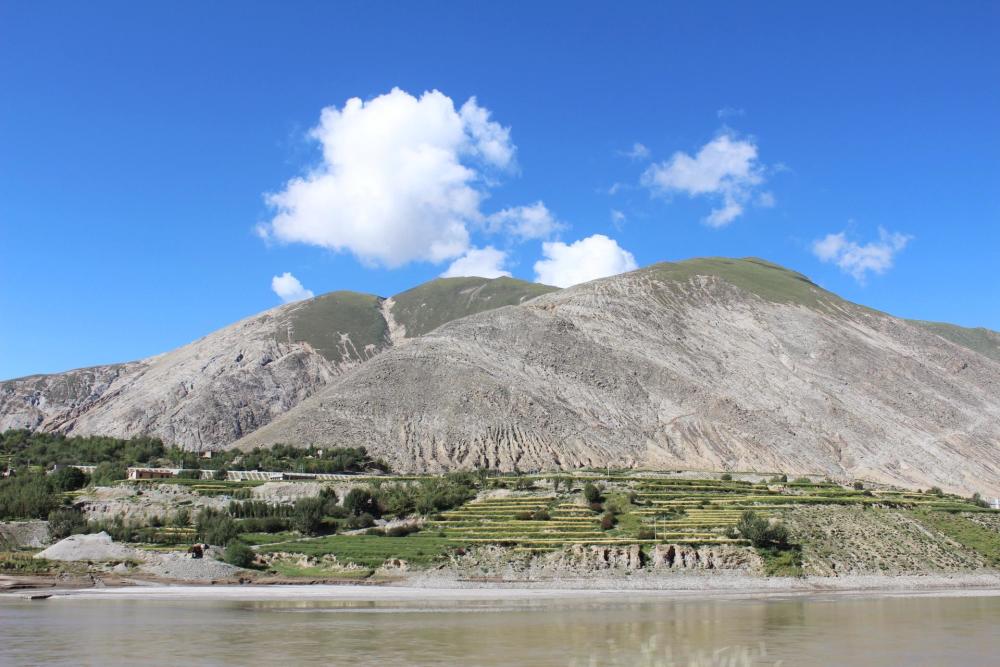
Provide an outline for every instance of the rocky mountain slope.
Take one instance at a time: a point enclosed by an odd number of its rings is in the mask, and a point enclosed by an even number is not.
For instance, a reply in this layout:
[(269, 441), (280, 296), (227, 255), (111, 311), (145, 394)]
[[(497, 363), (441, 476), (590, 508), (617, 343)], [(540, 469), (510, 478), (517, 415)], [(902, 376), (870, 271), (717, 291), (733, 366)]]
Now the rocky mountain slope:
[(822, 473), (918, 486), (937, 485), (954, 491), (1000, 494), (1000, 362), (938, 334), (933, 327), (896, 318), (845, 301), (798, 274), (759, 260), (706, 259), (664, 264), (546, 294), (515, 307), (498, 308), (450, 322), (347, 371), (293, 409), (237, 442), (241, 448), (275, 443), (365, 445), (400, 470), (439, 470), (480, 465), (519, 469), (614, 465)]
[(351, 292), (333, 292), (309, 300), (275, 308), (239, 322), (171, 352), (140, 361), (16, 379), (0, 383), (0, 429), (21, 428), (126, 437), (141, 434), (157, 435), (167, 442), (198, 450), (221, 448), (285, 412), (344, 372), (410, 336), (409, 331), (421, 332), (453, 318), (499, 306), (513, 304), (554, 289), (512, 279), (451, 278), (435, 280), (389, 299)]

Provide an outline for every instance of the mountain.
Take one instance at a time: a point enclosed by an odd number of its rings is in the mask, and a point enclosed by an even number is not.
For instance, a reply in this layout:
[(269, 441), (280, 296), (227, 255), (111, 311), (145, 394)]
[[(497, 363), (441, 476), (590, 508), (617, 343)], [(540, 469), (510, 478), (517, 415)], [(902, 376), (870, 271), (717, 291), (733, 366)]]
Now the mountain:
[(78, 434), (100, 434), (124, 437), (148, 433), (184, 447), (197, 450), (222, 448), (287, 411), (344, 372), (411, 336), (457, 317), (505, 305), (514, 304), (554, 289), (513, 279), (449, 278), (435, 280), (388, 299), (347, 291), (329, 293), (306, 301), (281, 306), (233, 324), (179, 349), (140, 361), (28, 377), (0, 382), (0, 429), (27, 428)]
[(446, 323), (345, 372), (291, 410), (235, 443), (242, 448), (278, 443), (346, 445), (363, 444), (401, 470), (439, 470), (476, 465), (520, 469), (613, 465), (821, 473), (907, 485), (1000, 495), (1000, 364), (981, 343), (996, 335), (907, 321), (846, 301), (812, 283), (805, 276), (757, 259), (735, 260), (714, 258), (663, 264), (541, 295), (515, 307), (496, 308)]
[(758, 259), (706, 258), (658, 265), (561, 290), (511, 279), (453, 278), (435, 280), (387, 299), (353, 292), (334, 292), (250, 317), (176, 350), (146, 360), (0, 382), (0, 428), (23, 427), (79, 434), (154, 435), (191, 449), (246, 448), (276, 444), (364, 445), (402, 472), (480, 466), (521, 469), (612, 465), (815, 473), (1000, 496), (1000, 333), (901, 319), (843, 300), (797, 273)]

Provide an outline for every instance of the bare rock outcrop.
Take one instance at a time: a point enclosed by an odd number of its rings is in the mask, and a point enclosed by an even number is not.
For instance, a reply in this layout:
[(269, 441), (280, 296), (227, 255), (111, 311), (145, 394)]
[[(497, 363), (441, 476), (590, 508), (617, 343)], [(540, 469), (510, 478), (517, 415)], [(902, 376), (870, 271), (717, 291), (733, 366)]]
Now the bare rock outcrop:
[(703, 260), (660, 265), (550, 293), (516, 306), (496, 309), (451, 322), (349, 371), (286, 414), (239, 441), (238, 445), (363, 443), (398, 470), (421, 471), (481, 466), (523, 470), (613, 465), (819, 474), (920, 487), (935, 485), (954, 492), (1000, 495), (1000, 363), (916, 324), (853, 304), (817, 287), (799, 274), (756, 260)]

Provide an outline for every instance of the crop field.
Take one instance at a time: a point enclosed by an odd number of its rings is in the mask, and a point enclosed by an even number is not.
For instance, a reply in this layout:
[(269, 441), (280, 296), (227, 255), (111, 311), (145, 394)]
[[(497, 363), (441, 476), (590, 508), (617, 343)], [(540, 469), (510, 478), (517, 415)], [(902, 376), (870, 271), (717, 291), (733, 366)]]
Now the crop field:
[[(961, 498), (941, 494), (857, 489), (826, 481), (750, 481), (647, 475), (578, 473), (574, 475), (504, 477), (493, 480), (494, 493), (484, 494), (457, 507), (428, 516), (420, 532), (406, 536), (340, 535), (265, 543), (265, 536), (254, 537), (261, 553), (287, 551), (312, 556), (333, 554), (342, 562), (376, 568), (386, 559), (397, 558), (416, 564), (429, 564), (458, 549), (483, 545), (497, 545), (521, 552), (549, 552), (576, 545), (650, 545), (660, 543), (696, 545), (750, 545), (735, 529), (744, 511), (751, 510), (762, 518), (781, 519), (803, 507), (898, 508), (942, 517), (941, 525), (966, 527), (966, 533), (981, 538), (976, 530), (961, 522), (945, 520), (953, 513), (986, 511)], [(587, 502), (583, 492), (586, 484), (594, 484), (602, 495), (597, 502)], [(530, 481), (530, 490), (522, 489)]]

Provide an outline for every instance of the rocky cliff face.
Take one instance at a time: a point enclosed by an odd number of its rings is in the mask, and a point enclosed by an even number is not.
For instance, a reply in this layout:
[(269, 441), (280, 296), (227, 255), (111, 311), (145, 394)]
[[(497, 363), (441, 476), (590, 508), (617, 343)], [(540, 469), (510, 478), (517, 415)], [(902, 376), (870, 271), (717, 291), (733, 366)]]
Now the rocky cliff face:
[(1000, 363), (943, 338), (927, 328), (843, 301), (790, 271), (757, 260), (702, 260), (665, 264), (543, 295), (517, 307), (499, 308), (451, 322), (348, 371), (294, 409), (236, 443), (243, 448), (276, 443), (345, 445), (364, 444), (401, 471), (480, 466), (520, 469), (614, 465), (817, 473), (917, 486), (935, 485), (961, 492), (1000, 493)]
[(494, 280), (473, 278), (436, 280), (396, 297), (403, 306), (396, 314), (394, 301), (352, 292), (333, 292), (305, 301), (278, 307), (220, 330), (179, 349), (141, 361), (17, 379), (0, 383), (0, 429), (25, 428), (79, 434), (98, 434), (125, 437), (143, 434), (155, 435), (170, 443), (197, 450), (222, 448), (284, 413), (339, 375), (408, 337), (407, 330), (420, 330), (432, 322), (443, 321), (493, 307), (515, 303), (552, 289), (506, 278)]

